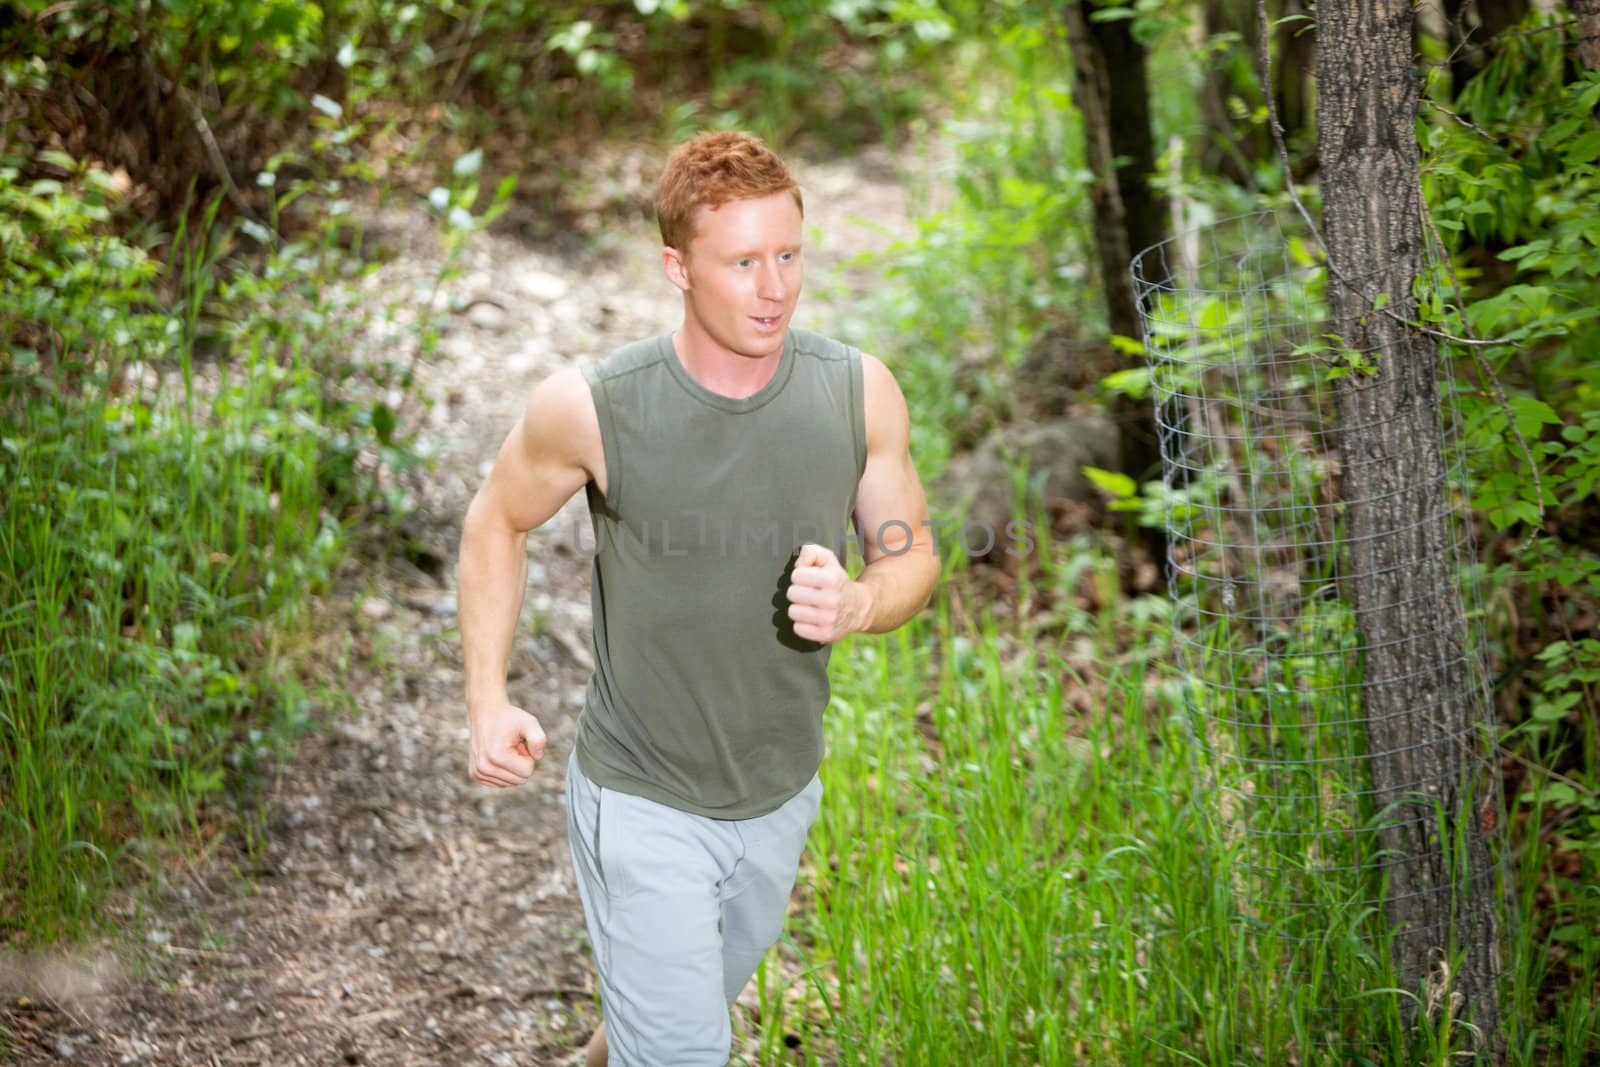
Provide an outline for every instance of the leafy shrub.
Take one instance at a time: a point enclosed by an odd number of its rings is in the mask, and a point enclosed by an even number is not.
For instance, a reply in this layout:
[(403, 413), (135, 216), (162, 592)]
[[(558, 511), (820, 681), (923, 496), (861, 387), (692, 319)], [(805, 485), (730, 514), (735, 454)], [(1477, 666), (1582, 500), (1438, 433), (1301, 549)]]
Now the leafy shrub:
[[(168, 267), (115, 233), (115, 179), (58, 151), (0, 161), (0, 234), (11, 251), (0, 266), (6, 346), (0, 353), (0, 465), (8, 488), (0, 512), (0, 586), (8, 590), (0, 623), (0, 845), (0, 922), (48, 939), (92, 913), (101, 890), (151, 862), (160, 844), (226, 814), (219, 801), (249, 788), (250, 770), (309, 723), (304, 693), (283, 655), (346, 546), (348, 519), (372, 508), (376, 467), (360, 460), (382, 444), (393, 458), (407, 455), (405, 435), (371, 425), (364, 368), (336, 361), (360, 322), (341, 283), (346, 270), (334, 220), (307, 239), (284, 242), (256, 273), (224, 255), (237, 247), (236, 228), (215, 225), (220, 197), (211, 199), (193, 242), (183, 227), (167, 241), (181, 252)], [(60, 178), (22, 179), (23, 168), (53, 170)]]

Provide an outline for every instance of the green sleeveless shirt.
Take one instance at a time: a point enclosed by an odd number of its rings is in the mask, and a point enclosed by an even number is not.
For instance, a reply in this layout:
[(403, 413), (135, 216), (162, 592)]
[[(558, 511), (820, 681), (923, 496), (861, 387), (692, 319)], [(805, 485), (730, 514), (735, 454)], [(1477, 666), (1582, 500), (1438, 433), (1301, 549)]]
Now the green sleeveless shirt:
[(867, 454), (860, 351), (809, 331), (790, 328), (773, 380), (749, 398), (728, 398), (699, 385), (678, 359), (669, 334), (628, 345), (583, 370), (596, 408), (604, 451), (607, 491), (586, 487), (595, 538), (592, 583), (594, 662), (575, 747), (580, 767), (596, 784), (721, 820), (751, 818), (772, 811), (808, 785), (823, 758), (822, 717), (829, 698), (828, 647), (796, 636), (785, 595), (795, 554), (806, 541), (828, 546), (842, 559)]

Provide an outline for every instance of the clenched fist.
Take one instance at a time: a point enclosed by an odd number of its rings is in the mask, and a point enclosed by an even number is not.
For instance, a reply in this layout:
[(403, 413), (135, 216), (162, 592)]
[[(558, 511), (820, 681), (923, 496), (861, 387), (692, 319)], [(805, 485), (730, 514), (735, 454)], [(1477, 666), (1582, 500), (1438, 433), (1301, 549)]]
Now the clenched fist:
[(546, 746), (546, 735), (535, 717), (524, 710), (509, 704), (500, 704), (474, 710), (470, 716), (470, 745), (469, 770), (471, 779), (483, 784), (501, 787), (514, 787), (527, 783)]
[(804, 639), (826, 644), (836, 642), (850, 633), (865, 629), (870, 613), (870, 593), (851, 579), (833, 552), (819, 544), (807, 543), (801, 547), (793, 568), (787, 593), (789, 618), (793, 621), (795, 634)]

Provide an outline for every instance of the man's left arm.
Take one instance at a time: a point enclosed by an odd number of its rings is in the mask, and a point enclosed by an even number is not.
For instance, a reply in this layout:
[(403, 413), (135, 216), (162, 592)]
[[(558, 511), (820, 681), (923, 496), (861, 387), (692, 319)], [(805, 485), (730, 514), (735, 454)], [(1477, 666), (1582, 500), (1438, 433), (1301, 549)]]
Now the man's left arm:
[(864, 400), (867, 446), (866, 467), (858, 487), (855, 523), (866, 565), (856, 580), (850, 578), (832, 551), (818, 544), (804, 544), (795, 565), (788, 595), (796, 636), (825, 643), (834, 642), (852, 632), (888, 632), (904, 623), (927, 603), (941, 570), (934, 548), (924, 492), (909, 452), (909, 413), (903, 396), (890, 370), (877, 358), (863, 354)]

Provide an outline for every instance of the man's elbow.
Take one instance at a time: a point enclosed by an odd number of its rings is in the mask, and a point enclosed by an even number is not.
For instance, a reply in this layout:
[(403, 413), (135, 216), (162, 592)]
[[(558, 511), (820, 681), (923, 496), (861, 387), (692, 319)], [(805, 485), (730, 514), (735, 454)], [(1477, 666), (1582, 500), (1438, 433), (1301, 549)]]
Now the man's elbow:
[(512, 542), (520, 550), (524, 547), (528, 533), (509, 520), (504, 511), (496, 506), (492, 495), (481, 489), (471, 501), (463, 518), (459, 556), (462, 560), (481, 546), (504, 541)]
[(938, 554), (930, 549), (924, 555), (921, 577), (921, 594), (917, 601), (916, 613), (926, 608), (931, 601), (942, 571), (942, 564)]
[(905, 569), (902, 573), (903, 588), (909, 595), (902, 600), (902, 610), (906, 615), (898, 622), (903, 623), (923, 611), (931, 601), (942, 571), (941, 559), (929, 544), (916, 544), (905, 557)]

